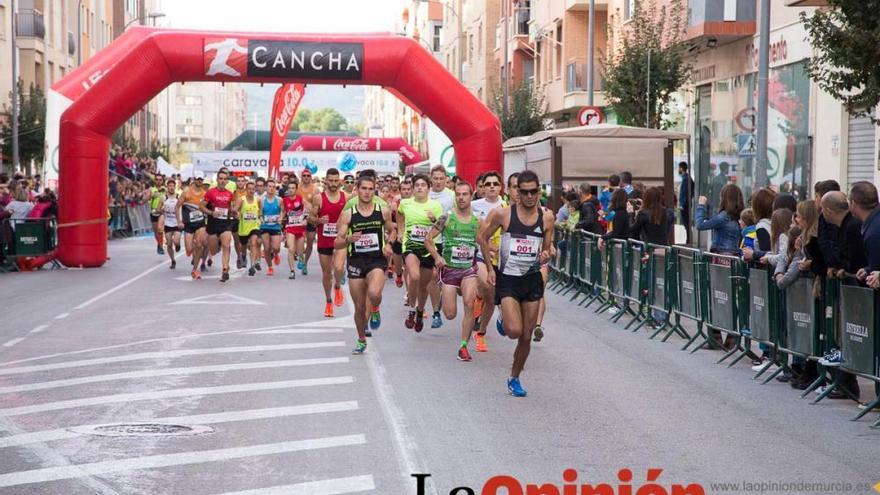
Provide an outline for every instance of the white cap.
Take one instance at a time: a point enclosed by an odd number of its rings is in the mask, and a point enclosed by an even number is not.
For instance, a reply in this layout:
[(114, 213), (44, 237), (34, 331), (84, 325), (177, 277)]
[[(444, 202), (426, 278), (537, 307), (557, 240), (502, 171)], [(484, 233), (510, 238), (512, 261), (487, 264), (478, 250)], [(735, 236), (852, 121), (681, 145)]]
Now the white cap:
[(205, 175), (203, 171), (199, 170), (198, 171), (194, 171), (193, 176), (193, 178), (200, 178), (204, 179)]

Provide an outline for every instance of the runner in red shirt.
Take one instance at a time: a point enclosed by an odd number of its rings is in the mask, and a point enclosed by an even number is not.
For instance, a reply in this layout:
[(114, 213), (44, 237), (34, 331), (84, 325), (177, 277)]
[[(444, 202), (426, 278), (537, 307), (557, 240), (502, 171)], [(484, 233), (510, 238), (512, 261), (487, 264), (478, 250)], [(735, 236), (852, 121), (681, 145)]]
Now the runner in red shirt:
[[(317, 229), (317, 241), (319, 258), (323, 276), (322, 280), (326, 301), (324, 317), (333, 317), (333, 305), (340, 306), (344, 303), (344, 295), (341, 289), (344, 263), (346, 255), (346, 250), (335, 250), (335, 241), (338, 233), (337, 222), (346, 202), (346, 196), (340, 189), (341, 182), (339, 172), (336, 168), (331, 168), (326, 171), (325, 182), (325, 191), (319, 195), (314, 195), (311, 200), (310, 223), (315, 224)], [(331, 286), (334, 290), (334, 296), (331, 300)]]
[(232, 243), (234, 221), (239, 215), (235, 208), (234, 193), (226, 189), (226, 185), (229, 173), (222, 171), (217, 173), (217, 186), (208, 190), (199, 207), (208, 217), (207, 228), (209, 252), (211, 256), (215, 255), (222, 246), (222, 272), (220, 282), (226, 282), (229, 278), (230, 247)]
[(285, 225), (286, 244), (288, 251), (288, 261), (290, 272), (289, 279), (295, 279), (296, 275), (294, 262), (299, 270), (304, 270), (304, 244), (309, 210), (311, 205), (298, 193), (298, 181), (294, 175), (290, 180), (287, 191), (283, 201), (284, 211), (286, 212)]

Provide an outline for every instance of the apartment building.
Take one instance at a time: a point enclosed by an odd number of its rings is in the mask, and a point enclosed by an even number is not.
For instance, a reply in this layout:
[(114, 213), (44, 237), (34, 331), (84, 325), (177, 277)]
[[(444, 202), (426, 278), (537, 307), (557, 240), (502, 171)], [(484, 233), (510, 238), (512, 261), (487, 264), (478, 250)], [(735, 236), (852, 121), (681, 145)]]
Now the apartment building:
[(173, 153), (178, 150), (187, 152), (220, 150), (247, 129), (247, 96), (243, 85), (235, 83), (220, 84), (211, 82), (190, 82), (185, 84), (177, 83), (171, 85), (154, 99), (159, 112), (158, 127), (161, 144), (169, 144)]

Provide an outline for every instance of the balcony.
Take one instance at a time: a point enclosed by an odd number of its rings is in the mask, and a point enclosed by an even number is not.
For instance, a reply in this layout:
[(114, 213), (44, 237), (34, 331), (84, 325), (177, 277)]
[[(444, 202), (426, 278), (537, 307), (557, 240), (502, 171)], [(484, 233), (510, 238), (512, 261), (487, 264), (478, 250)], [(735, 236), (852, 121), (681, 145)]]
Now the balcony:
[(45, 31), (44, 18), (42, 12), (32, 9), (22, 9), (17, 15), (17, 25), (16, 36), (24, 38), (36, 38), (43, 40), (45, 36)]
[[(587, 63), (572, 62), (568, 64), (566, 68), (565, 89), (565, 93), (584, 92), (587, 90)], [(594, 64), (594, 68), (593, 87), (594, 91), (602, 91), (603, 81), (598, 64)]]
[(821, 7), (828, 7), (828, 0), (786, 0), (785, 5), (791, 7), (810, 7), (814, 6)]
[[(565, 0), (565, 5), (566, 11), (588, 11), (589, 7), (589, 0)], [(610, 0), (595, 0), (596, 10), (607, 10), (610, 2)]]
[(686, 38), (692, 46), (698, 47), (704, 45), (710, 48), (729, 43), (747, 37), (753, 36), (756, 32), (756, 0), (691, 0), (688, 4), (688, 26)]

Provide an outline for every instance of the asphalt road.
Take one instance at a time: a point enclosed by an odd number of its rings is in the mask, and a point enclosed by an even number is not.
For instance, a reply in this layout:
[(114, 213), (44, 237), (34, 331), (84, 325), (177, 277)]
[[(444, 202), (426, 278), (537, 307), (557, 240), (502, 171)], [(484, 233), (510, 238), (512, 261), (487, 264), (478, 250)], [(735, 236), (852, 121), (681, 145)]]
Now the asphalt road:
[[(682, 353), (680, 343), (652, 341), (551, 294), (544, 342), (534, 345), (522, 380), (530, 395), (520, 400), (507, 395), (505, 384), (514, 345), (491, 331), (488, 353), (476, 353), (469, 364), (456, 361), (458, 321), (417, 334), (403, 328), (402, 289), (386, 285), (382, 324), (364, 356), (350, 356), (355, 336), (348, 303), (331, 319), (324, 319), (319, 267), (313, 258), (310, 275), (287, 281), (285, 269), (273, 278), (236, 273), (225, 286), (212, 278), (191, 282), (184, 262), (172, 273), (147, 239), (111, 242), (111, 260), (101, 269), (2, 275), (0, 281), (3, 315), (0, 326), (0, 494), (340, 494), (347, 493), (416, 494), (415, 473), (431, 473), (426, 492), (444, 494), (462, 485), (477, 492), (494, 475), (510, 475), (523, 483), (563, 485), (563, 470), (577, 470), (577, 483), (623, 485), (617, 474), (624, 467), (633, 470), (632, 494), (645, 482), (649, 467), (663, 470), (657, 482), (671, 490), (673, 484), (701, 483), (705, 493), (748, 493), (746, 486), (723, 488), (711, 483), (811, 483), (763, 493), (875, 493), (868, 487), (880, 481), (880, 432), (867, 427), (878, 417), (873, 412), (859, 422), (848, 421), (858, 410), (853, 402), (827, 400), (811, 406), (786, 384), (759, 385), (746, 362), (731, 368), (715, 364), (718, 352)], [(119, 423), (177, 425), (181, 428), (121, 428)], [(863, 399), (873, 392), (865, 385)]]

